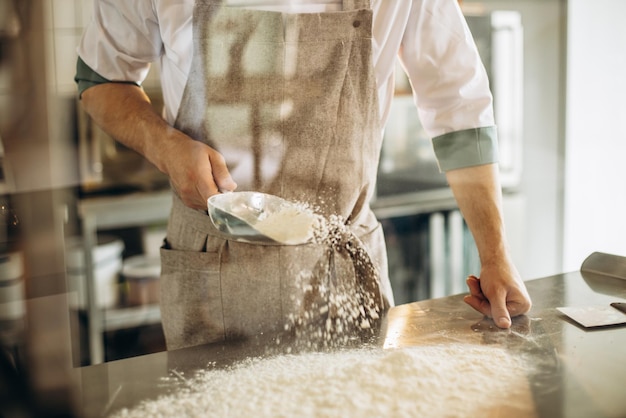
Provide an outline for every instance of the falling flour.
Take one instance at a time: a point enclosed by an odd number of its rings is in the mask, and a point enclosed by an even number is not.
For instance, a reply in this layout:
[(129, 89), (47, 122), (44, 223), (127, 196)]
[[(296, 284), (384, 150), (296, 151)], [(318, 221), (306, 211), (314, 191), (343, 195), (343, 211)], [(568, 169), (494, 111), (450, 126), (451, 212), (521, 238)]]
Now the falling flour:
[(495, 410), (499, 416), (533, 416), (533, 405), (526, 376), (527, 370), (523, 360), (494, 345), (486, 346), (455, 343), (451, 344), (389, 349), (369, 348), (346, 350), (329, 353), (312, 353), (261, 358), (250, 358), (223, 370), (210, 366), (185, 381), (185, 386), (157, 399), (145, 401), (134, 408), (118, 411), (114, 418), (151, 417), (355, 417), (369, 416), (390, 417), (460, 417), (493, 416)]
[(321, 257), (311, 271), (303, 270), (293, 279), (304, 293), (299, 296), (293, 295), (296, 305), (300, 306), (299, 312), (288, 315), (285, 331), (293, 331), (296, 335), (295, 349), (326, 348), (332, 349), (343, 347), (355, 341), (374, 337), (384, 311), (390, 306), (381, 293), (379, 273), (363, 243), (353, 232), (348, 222), (338, 215), (321, 216), (320, 209), (315, 210), (303, 202), (287, 202), (262, 213), (252, 224), (257, 231), (281, 244), (294, 245), (310, 243), (322, 249)]
[(285, 331), (295, 331), (296, 340), (292, 343), (296, 348), (333, 349), (347, 346), (356, 342), (364, 342), (376, 337), (384, 313), (389, 307), (389, 303), (382, 293), (379, 273), (363, 243), (352, 231), (347, 223), (338, 215), (332, 215), (326, 218), (319, 216), (313, 232), (314, 242), (326, 249), (325, 254), (317, 263), (313, 271), (302, 271), (296, 281), (305, 293), (298, 301), (300, 308), (299, 313), (290, 315)]

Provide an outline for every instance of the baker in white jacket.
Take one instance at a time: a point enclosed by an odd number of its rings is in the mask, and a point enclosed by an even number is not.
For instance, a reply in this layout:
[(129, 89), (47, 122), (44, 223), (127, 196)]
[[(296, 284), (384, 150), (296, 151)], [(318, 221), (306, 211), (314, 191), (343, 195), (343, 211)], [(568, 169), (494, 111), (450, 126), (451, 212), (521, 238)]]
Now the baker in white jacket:
[[(432, 139), (436, 156), (477, 244), (481, 263), (480, 277), (468, 277), (469, 294), (464, 301), (505, 329), (511, 326), (511, 317), (528, 312), (532, 303), (508, 252), (501, 208), (501, 192), (497, 164), (497, 138), (488, 79), (458, 4), (451, 0), (94, 0), (94, 16), (80, 43), (76, 77), (83, 107), (113, 137), (141, 154), (171, 178), (173, 206), (162, 254), (162, 320), (169, 349), (280, 330), (302, 307), (301, 273), (314, 271), (322, 259), (336, 271), (332, 284), (352, 283), (358, 301), (360, 288), (374, 293), (377, 314), (393, 305), (382, 229), (368, 205), (374, 191), (383, 130), (394, 91), (395, 59), (399, 57), (410, 79), (421, 122)], [(345, 242), (330, 251), (317, 243), (294, 246), (249, 244), (225, 239), (211, 224), (206, 213), (207, 198), (216, 193), (235, 190), (256, 190), (311, 204), (325, 215), (344, 219), (352, 237), (365, 248), (378, 273), (368, 278), (357, 274), (358, 267), (346, 252), (353, 243)], [(155, 112), (141, 86), (152, 64), (159, 65), (165, 106), (161, 115)]]

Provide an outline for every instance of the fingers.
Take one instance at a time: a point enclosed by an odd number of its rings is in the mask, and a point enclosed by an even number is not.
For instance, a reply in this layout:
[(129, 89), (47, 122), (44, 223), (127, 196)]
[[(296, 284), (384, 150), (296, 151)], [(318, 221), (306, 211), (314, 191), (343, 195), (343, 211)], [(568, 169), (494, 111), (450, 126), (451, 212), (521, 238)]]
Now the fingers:
[(486, 299), (482, 299), (471, 295), (466, 295), (464, 298), (464, 302), (470, 306), (477, 311), (483, 314), (484, 316), (491, 317), (491, 309), (489, 303)]
[(180, 149), (178, 155), (172, 158), (172, 168), (169, 172), (173, 187), (185, 205), (194, 209), (207, 210), (207, 198), (222, 191), (233, 191), (237, 186), (231, 176), (224, 159), (220, 153), (204, 144), (197, 141), (189, 141), (184, 143), (185, 147)]
[(512, 322), (509, 313), (506, 308), (502, 309), (502, 307), (497, 304), (490, 303), (487, 299), (483, 299), (472, 295), (468, 295), (464, 297), (464, 302), (477, 311), (483, 314), (484, 316), (492, 318), (495, 324), (500, 328), (510, 328)]
[(485, 300), (486, 299), (483, 293), (481, 288), (479, 279), (475, 276), (471, 275), (467, 278), (466, 282), (470, 291), (470, 294), (481, 300)]
[(218, 191), (224, 192), (229, 191), (234, 191), (237, 186), (236, 182), (233, 180), (228, 169), (225, 161), (222, 155), (218, 153), (213, 153), (209, 155), (209, 161), (211, 166), (212, 174), (213, 179), (217, 187)]
[(207, 199), (211, 196), (219, 192), (218, 187), (213, 177), (213, 171), (211, 165), (207, 163), (206, 159), (195, 161), (193, 166), (188, 168), (193, 172), (185, 179), (186, 183), (179, 184), (178, 191), (179, 195), (185, 204), (191, 208), (205, 210), (207, 209)]
[(464, 302), (466, 303), (479, 312), (486, 316), (491, 317), (491, 308), (488, 300), (483, 293), (480, 284), (480, 280), (475, 276), (471, 275), (467, 278), (466, 282), (469, 288), (470, 294), (464, 297)]
[(511, 317), (507, 308), (506, 302), (507, 295), (506, 291), (502, 290), (497, 291), (490, 298), (486, 297), (481, 286), (480, 280), (475, 276), (472, 275), (467, 278), (466, 282), (469, 288), (470, 294), (464, 297), (464, 302), (485, 316), (493, 318), (496, 325), (501, 328), (510, 328), (511, 324)]

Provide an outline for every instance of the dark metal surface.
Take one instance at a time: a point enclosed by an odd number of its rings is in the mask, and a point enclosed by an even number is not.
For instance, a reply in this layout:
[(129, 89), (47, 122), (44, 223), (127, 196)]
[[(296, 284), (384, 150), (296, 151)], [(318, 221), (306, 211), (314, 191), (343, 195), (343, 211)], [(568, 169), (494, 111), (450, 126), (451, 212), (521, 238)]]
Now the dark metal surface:
[[(626, 417), (626, 398), (624, 390), (626, 327), (612, 327), (586, 331), (557, 311), (555, 307), (601, 305), (626, 301), (626, 281), (596, 274), (590, 277), (577, 271), (526, 282), (534, 304), (529, 315), (516, 318), (510, 331), (499, 329), (463, 303), (461, 295), (412, 303), (395, 307), (389, 313), (380, 344), (386, 347), (399, 347), (458, 342), (482, 345), (496, 344), (516, 355), (523, 356), (529, 365), (527, 375), (531, 395), (528, 402), (535, 405), (529, 407), (538, 417)], [(264, 354), (266, 345), (277, 347), (270, 339), (227, 345), (202, 346), (142, 356), (78, 369), (82, 385), (81, 412), (86, 416), (102, 416), (124, 407), (131, 407), (143, 399), (150, 399), (177, 389), (188, 375), (214, 361), (218, 368), (249, 356)], [(508, 401), (502, 398), (503, 411)], [(179, 379), (163, 379), (177, 375)]]

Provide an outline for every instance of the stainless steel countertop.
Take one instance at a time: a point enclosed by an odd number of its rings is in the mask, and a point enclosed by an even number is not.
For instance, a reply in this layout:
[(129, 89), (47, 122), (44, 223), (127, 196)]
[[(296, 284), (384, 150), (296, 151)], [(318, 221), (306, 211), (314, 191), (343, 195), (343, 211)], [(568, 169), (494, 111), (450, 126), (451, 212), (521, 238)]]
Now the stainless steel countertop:
[[(534, 403), (534, 415), (541, 417), (626, 417), (625, 375), (626, 369), (626, 326), (589, 330), (583, 329), (554, 308), (562, 306), (606, 305), (612, 302), (626, 302), (626, 280), (587, 273), (572, 272), (526, 282), (533, 301), (533, 307), (529, 315), (516, 318), (510, 331), (497, 329), (491, 320), (485, 319), (463, 303), (461, 295), (423, 301), (397, 306), (390, 310), (380, 343), (392, 347), (403, 347), (450, 342), (463, 342), (481, 345), (497, 344), (515, 355), (522, 355), (534, 364), (527, 377), (531, 394), (528, 403)], [(174, 375), (187, 376), (213, 362), (219, 367), (262, 352), (263, 342), (259, 340), (245, 344), (214, 345), (189, 348), (131, 358), (77, 369), (81, 386), (80, 411), (85, 417), (102, 416), (124, 407), (131, 407), (143, 399), (151, 399), (175, 389), (163, 379)], [(506, 410), (507, 399), (502, 399), (502, 412)], [(513, 416), (503, 412), (491, 416)]]

